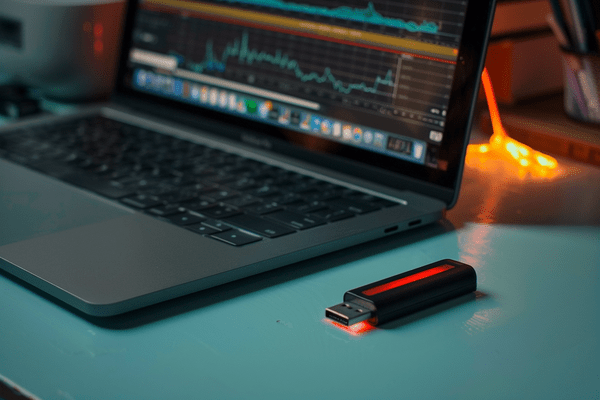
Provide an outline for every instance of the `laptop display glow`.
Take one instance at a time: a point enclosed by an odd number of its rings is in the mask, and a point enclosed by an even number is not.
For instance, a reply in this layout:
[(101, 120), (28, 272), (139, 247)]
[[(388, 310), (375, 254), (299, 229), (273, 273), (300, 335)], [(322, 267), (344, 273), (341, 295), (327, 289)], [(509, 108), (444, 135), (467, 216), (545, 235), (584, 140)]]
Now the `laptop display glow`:
[(231, 0), (213, 1), (145, 0), (140, 2), (133, 29), (132, 47), (129, 53), (130, 83), (134, 89), (235, 116), (261, 122), (339, 144), (441, 170), (447, 170), (448, 161), (440, 156), (448, 107), (467, 2), (428, 0), (416, 3), (385, 0), (365, 2), (310, 1), (302, 3), (280, 0)]

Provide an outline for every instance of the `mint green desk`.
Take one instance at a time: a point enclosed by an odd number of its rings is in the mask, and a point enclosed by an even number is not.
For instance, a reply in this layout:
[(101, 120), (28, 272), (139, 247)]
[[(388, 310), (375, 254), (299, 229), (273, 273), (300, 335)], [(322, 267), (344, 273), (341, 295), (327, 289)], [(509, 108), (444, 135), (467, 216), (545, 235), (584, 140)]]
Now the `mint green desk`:
[[(487, 399), (600, 399), (600, 170), (562, 160), (563, 175), (550, 181), (520, 178), (513, 168), (491, 160), (483, 170), (468, 165), (466, 169), (460, 201), (444, 222), (216, 288), (110, 320), (87, 320), (0, 274), (0, 375), (41, 399)], [(343, 291), (444, 258), (455, 258), (476, 267), (479, 292), (356, 336), (324, 321), (324, 308), (342, 301)]]

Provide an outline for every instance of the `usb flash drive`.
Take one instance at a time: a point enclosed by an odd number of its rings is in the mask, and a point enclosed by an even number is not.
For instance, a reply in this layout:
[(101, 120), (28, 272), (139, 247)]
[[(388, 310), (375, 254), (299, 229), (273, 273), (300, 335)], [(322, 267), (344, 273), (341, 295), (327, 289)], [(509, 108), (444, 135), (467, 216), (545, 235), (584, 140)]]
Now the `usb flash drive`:
[(476, 290), (476, 274), (474, 269), (469, 265), (449, 259), (445, 259), (413, 270), (348, 291), (344, 294), (343, 303), (327, 308), (325, 312), (326, 317), (347, 326), (366, 320), (373, 325), (378, 325)]

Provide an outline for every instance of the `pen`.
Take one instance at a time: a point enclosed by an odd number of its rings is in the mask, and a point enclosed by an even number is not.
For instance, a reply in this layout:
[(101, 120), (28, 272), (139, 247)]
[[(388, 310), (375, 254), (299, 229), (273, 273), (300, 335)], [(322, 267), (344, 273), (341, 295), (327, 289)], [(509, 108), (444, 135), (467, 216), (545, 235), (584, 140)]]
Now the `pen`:
[(585, 0), (569, 0), (570, 9), (573, 23), (573, 30), (575, 35), (577, 48), (580, 51), (586, 53), (590, 50), (589, 41), (589, 35), (587, 32), (587, 22), (584, 16), (582, 8), (582, 2), (585, 2)]
[(579, 48), (575, 31), (574, 30), (574, 24), (572, 16), (570, 0), (553, 0), (553, 2), (558, 3), (556, 8), (559, 15), (561, 15), (562, 20), (564, 21), (565, 31), (570, 42), (569, 48), (573, 50), (578, 50)]
[(592, 67), (587, 59), (584, 59), (582, 69), (578, 71), (578, 77), (583, 93), (585, 97), (588, 109), (588, 117), (591, 117), (596, 120), (600, 120), (600, 106), (598, 96), (598, 90), (592, 77), (593, 71)]
[(550, 0), (550, 4), (552, 9), (552, 15), (547, 16), (547, 21), (561, 45), (565, 48), (572, 48), (572, 41), (570, 35), (569, 29), (565, 20), (565, 17), (559, 0)]
[(561, 47), (567, 49), (571, 48), (571, 42), (567, 37), (567, 33), (563, 26), (562, 28), (553, 14), (546, 15), (546, 20), (548, 23)]
[(597, 39), (596, 35), (596, 31), (599, 27), (597, 17), (595, 16), (595, 12), (594, 7), (591, 0), (577, 0), (580, 4), (580, 10), (582, 14), (582, 24), (587, 43), (588, 51), (596, 53), (600, 50)]

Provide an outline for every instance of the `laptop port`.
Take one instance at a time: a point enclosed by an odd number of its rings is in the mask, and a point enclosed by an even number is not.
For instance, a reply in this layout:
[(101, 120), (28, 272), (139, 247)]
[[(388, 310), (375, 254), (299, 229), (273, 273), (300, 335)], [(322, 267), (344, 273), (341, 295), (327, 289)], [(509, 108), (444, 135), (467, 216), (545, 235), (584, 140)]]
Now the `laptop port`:
[(398, 230), (398, 226), (395, 226), (388, 228), (384, 230), (384, 233), (390, 233), (395, 231)]

